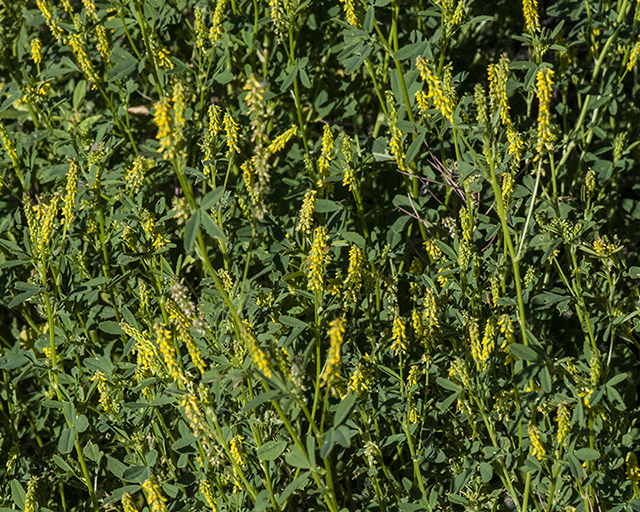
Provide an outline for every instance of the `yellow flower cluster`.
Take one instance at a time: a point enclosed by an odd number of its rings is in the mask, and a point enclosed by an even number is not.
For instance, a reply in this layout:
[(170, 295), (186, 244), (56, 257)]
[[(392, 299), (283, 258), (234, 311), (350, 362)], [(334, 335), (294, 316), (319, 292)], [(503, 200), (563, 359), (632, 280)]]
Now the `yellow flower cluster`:
[(292, 125), (289, 129), (282, 134), (276, 137), (269, 145), (267, 149), (267, 154), (272, 155), (279, 151), (283, 149), (286, 144), (291, 138), (297, 134), (297, 125)]
[(532, 34), (540, 30), (540, 25), (539, 21), (538, 8), (537, 0), (523, 0), (523, 12), (525, 20), (526, 31)]
[(156, 219), (148, 210), (143, 209), (142, 224), (147, 240), (152, 242), (151, 243), (154, 250), (159, 251), (165, 248), (169, 241), (167, 237), (162, 224), (156, 225)]
[(170, 319), (176, 329), (179, 341), (186, 346), (190, 356), (194, 365), (201, 373), (205, 373), (206, 370), (202, 355), (189, 329), (193, 323), (194, 319), (191, 315), (186, 314), (178, 305), (175, 301), (170, 299), (166, 304), (166, 308)]
[(248, 322), (245, 321), (241, 327), (241, 337), (245, 344), (254, 363), (260, 372), (262, 372), (265, 377), (270, 378), (272, 377), (272, 366), (263, 350), (259, 346), (257, 341), (250, 329)]
[(25, 194), (24, 202), (25, 214), (29, 229), (31, 244), (41, 253), (49, 247), (59, 207), (59, 196), (54, 196), (48, 205), (40, 202), (37, 206), (33, 206), (28, 198)]
[(349, 393), (355, 393), (359, 395), (370, 389), (369, 385), (369, 381), (372, 376), (372, 372), (368, 368), (358, 365), (350, 377), (349, 382), (347, 388)]
[(307, 286), (311, 291), (319, 293), (324, 289), (324, 277), (325, 269), (330, 257), (330, 252), (328, 249), (328, 243), (327, 228), (322, 226), (315, 229), (315, 234), (313, 243), (309, 255), (307, 277), (308, 279)]
[(554, 73), (550, 67), (544, 67), (538, 71), (536, 78), (536, 85), (537, 89), (536, 94), (539, 101), (538, 126), (538, 140), (536, 149), (539, 153), (545, 148), (552, 151), (554, 139), (551, 127), (551, 118), (550, 105), (552, 94), (553, 79)]
[(31, 53), (32, 59), (35, 64), (40, 64), (42, 60), (42, 41), (38, 38), (36, 38), (31, 41)]
[(364, 276), (363, 267), (364, 259), (364, 255), (361, 249), (354, 245), (350, 247), (349, 254), (349, 263), (347, 272), (347, 276), (344, 283), (345, 293), (345, 301), (352, 304), (356, 303), (358, 294), (361, 288)]
[(77, 33), (69, 35), (68, 42), (75, 56), (82, 71), (85, 75), (87, 79), (95, 85), (99, 80), (97, 73), (84, 47), (81, 35)]
[(107, 31), (104, 25), (98, 24), (95, 28), (96, 35), (98, 43), (97, 48), (101, 55), (102, 60), (108, 64), (111, 51), (110, 45), (107, 36)]
[(157, 323), (153, 326), (156, 333), (156, 343), (167, 369), (169, 374), (175, 382), (181, 384), (186, 381), (185, 377), (179, 364), (177, 354), (172, 342), (171, 332), (161, 324)]
[(341, 364), (341, 350), (343, 342), (343, 337), (345, 330), (345, 318), (337, 318), (329, 323), (329, 329), (330, 347), (325, 367), (321, 377), (321, 386), (331, 386), (333, 382), (337, 380)]
[(200, 491), (205, 498), (210, 507), (213, 512), (217, 512), (218, 508), (216, 503), (211, 484), (206, 478), (200, 482)]
[(318, 162), (319, 177), (317, 183), (317, 188), (322, 188), (324, 185), (324, 181), (329, 175), (330, 165), (333, 159), (334, 141), (333, 134), (329, 125), (325, 123), (323, 131), (322, 143), (320, 156)]
[(637, 486), (640, 482), (640, 469), (638, 466), (637, 455), (633, 452), (629, 452), (626, 458), (626, 469), (627, 479)]
[(504, 340), (501, 345), (501, 349), (505, 352), (509, 352), (509, 345), (515, 342), (514, 327), (511, 319), (508, 314), (504, 314), (499, 317), (498, 324), (500, 328), (500, 332), (503, 336)]
[(504, 172), (502, 175), (501, 192), (502, 200), (504, 204), (507, 208), (513, 199), (514, 185), (514, 177), (513, 173), (509, 172)]
[(506, 53), (501, 56), (498, 64), (490, 64), (488, 67), (488, 72), (490, 93), (489, 93), (492, 111), (494, 112), (500, 108), (500, 115), (501, 123), (508, 126), (511, 124), (510, 109), (507, 93), (507, 84), (509, 77), (509, 60)]
[(640, 55), (640, 37), (639, 39), (632, 48), (626, 68), (630, 73), (636, 65), (638, 58)]
[(597, 256), (600, 258), (610, 257), (613, 252), (618, 248), (616, 244), (608, 242), (607, 238), (598, 237), (592, 244)]
[(182, 151), (182, 147), (184, 140), (184, 128), (186, 125), (185, 113), (186, 109), (185, 87), (180, 81), (176, 81), (174, 86), (172, 99), (173, 103), (173, 126), (172, 149), (169, 157), (174, 159), (177, 155), (186, 156), (186, 154)]
[(64, 33), (62, 29), (58, 25), (52, 14), (49, 4), (47, 0), (36, 0), (36, 3), (44, 18), (46, 23), (54, 37), (60, 45), (64, 43)]
[(137, 363), (139, 368), (136, 371), (136, 376), (141, 378), (147, 370), (154, 375), (158, 374), (156, 359), (158, 355), (156, 347), (150, 340), (147, 334), (141, 332), (122, 319), (120, 326), (125, 333), (136, 341), (132, 352), (137, 353)]
[(238, 145), (238, 137), (239, 127), (231, 115), (230, 111), (227, 108), (224, 118), (223, 122), (225, 130), (227, 146), (228, 148), (226, 155), (227, 157), (231, 156), (234, 152), (239, 154), (240, 152)]
[(358, 19), (356, 13), (355, 0), (340, 0), (340, 2), (344, 4), (343, 8), (348, 22), (352, 27), (360, 28), (360, 24), (358, 23)]
[(13, 141), (9, 136), (3, 123), (0, 121), (0, 137), (7, 152), (15, 167), (18, 167), (18, 162), (17, 153), (15, 145)]
[(206, 38), (206, 31), (202, 11), (197, 5), (194, 9), (195, 26), (196, 40), (196, 47), (203, 49)]
[(531, 454), (539, 460), (541, 460), (545, 456), (546, 452), (541, 440), (539, 430), (533, 423), (529, 423), (528, 428), (528, 432), (529, 438), (531, 442), (532, 450)]
[(134, 195), (139, 192), (144, 182), (144, 178), (146, 174), (155, 164), (154, 160), (145, 158), (138, 154), (134, 159), (131, 167), (125, 171), (125, 184), (127, 191)]
[(160, 147), (158, 151), (163, 154), (163, 159), (167, 159), (170, 155), (164, 151), (171, 147), (171, 109), (169, 97), (163, 97), (154, 106), (154, 122), (158, 128), (158, 132), (155, 138), (159, 141)]
[(212, 16), (211, 24), (209, 32), (209, 38), (214, 44), (219, 41), (222, 35), (222, 17), (226, 4), (227, 0), (218, 0)]
[(397, 312), (394, 317), (392, 328), (392, 340), (391, 349), (395, 355), (399, 355), (400, 352), (406, 352), (408, 347), (407, 343), (406, 330), (406, 324), (404, 320)]
[(342, 142), (343, 166), (343, 170), (344, 174), (342, 184), (349, 189), (350, 193), (352, 191), (354, 186), (357, 187), (357, 183), (355, 173), (355, 171), (352, 166), (352, 161), (353, 157), (351, 145), (351, 138), (345, 134)]
[(97, 371), (91, 379), (93, 381), (97, 381), (97, 385), (99, 394), (99, 402), (105, 413), (116, 415), (119, 413), (123, 399), (121, 390), (115, 389), (111, 386), (103, 372)]
[(421, 114), (425, 114), (430, 104), (433, 104), (434, 108), (439, 109), (443, 117), (453, 123), (454, 121), (453, 115), (455, 108), (455, 94), (452, 88), (441, 81), (439, 77), (432, 72), (428, 60), (421, 56), (416, 57), (416, 66), (420, 73), (421, 78), (427, 83), (428, 89), (426, 96), (423, 91), (416, 92), (416, 100), (418, 103)]
[(209, 436), (211, 432), (209, 427), (199, 406), (197, 397), (191, 393), (187, 393), (182, 396), (180, 404), (185, 409), (185, 415), (189, 421), (189, 425), (194, 436), (198, 438), (202, 436), (202, 435)]
[(126, 512), (138, 512), (131, 496), (129, 493), (124, 493), (121, 498), (121, 503), (123, 507), (123, 511)]
[(69, 173), (68, 171), (65, 191), (66, 193), (63, 199), (63, 206), (62, 213), (65, 220), (63, 229), (68, 230), (75, 215), (74, 209), (77, 193), (77, 188), (79, 176), (79, 171), (77, 162), (75, 160), (69, 160)]
[(558, 428), (557, 439), (558, 445), (562, 445), (568, 434), (570, 430), (570, 423), (571, 417), (569, 409), (565, 403), (560, 403), (557, 409), (557, 413), (556, 420), (558, 424)]
[(38, 480), (38, 477), (34, 475), (29, 479), (28, 486), (26, 494), (24, 498), (24, 512), (36, 512), (37, 505), (36, 496)]
[(317, 191), (310, 188), (305, 194), (301, 209), (298, 223), (296, 227), (296, 231), (302, 231), (303, 233), (310, 234), (312, 229), (313, 219), (313, 215), (315, 211), (315, 203)]
[(167, 500), (162, 494), (160, 487), (153, 476), (142, 484), (143, 489), (146, 491), (147, 501), (149, 505), (150, 512), (167, 512), (167, 508), (165, 503)]
[(237, 492), (241, 490), (241, 486), (239, 474), (239, 468), (243, 468), (244, 464), (239, 448), (242, 444), (244, 437), (239, 435), (232, 438), (229, 443), (229, 450), (234, 463), (236, 464), (233, 466), (234, 486), (234, 492)]

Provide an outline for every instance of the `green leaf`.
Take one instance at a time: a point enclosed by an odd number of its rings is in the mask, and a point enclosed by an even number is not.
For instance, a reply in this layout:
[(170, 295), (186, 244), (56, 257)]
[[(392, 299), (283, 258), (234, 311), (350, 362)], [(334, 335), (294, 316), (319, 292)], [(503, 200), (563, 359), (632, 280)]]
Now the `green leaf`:
[(277, 400), (286, 396), (285, 394), (278, 390), (270, 390), (257, 396), (250, 401), (244, 406), (242, 407), (241, 411), (246, 412), (254, 409), (265, 402), (273, 400)]
[(308, 324), (296, 318), (290, 316), (284, 315), (280, 315), (277, 320), (284, 325), (295, 328), (306, 329), (308, 326)]
[(132, 55), (121, 47), (115, 46), (111, 53), (110, 60), (115, 64), (109, 71), (107, 77), (107, 81), (115, 81), (127, 77), (137, 69), (138, 65), (138, 60)]
[(216, 224), (208, 213), (202, 210), (201, 215), (201, 222), (202, 226), (206, 231), (212, 238), (218, 238), (224, 241), (227, 239), (224, 233), (220, 227)]
[(590, 448), (581, 448), (583, 449), (576, 450), (574, 454), (580, 460), (585, 461), (596, 460), (600, 457), (600, 453), (598, 450)]
[(615, 386), (617, 384), (624, 381), (627, 377), (627, 373), (622, 373), (618, 374), (613, 377), (608, 381), (607, 380), (606, 386), (609, 387)]
[(52, 458), (57, 465), (62, 469), (65, 471), (73, 473), (73, 470), (65, 460), (57, 454), (53, 454)]
[(89, 423), (87, 418), (86, 415), (82, 414), (77, 417), (75, 424), (76, 431), (81, 433), (85, 431), (88, 427)]
[(398, 49), (398, 51), (394, 54), (393, 58), (400, 61), (403, 60), (410, 59), (414, 61), (416, 57), (423, 55), (429, 45), (429, 41), (423, 41), (411, 44), (410, 44)]
[(330, 454), (336, 442), (335, 437), (335, 429), (332, 427), (325, 432), (323, 440), (323, 444), (320, 451), (320, 457), (324, 459)]
[(278, 504), (282, 506), (285, 502), (295, 491), (304, 486), (306, 482), (309, 478), (311, 474), (310, 472), (303, 472), (295, 479), (288, 485), (286, 486), (284, 490), (280, 495), (278, 499)]
[(62, 433), (59, 439), (58, 444), (58, 448), (61, 453), (65, 454), (69, 453), (73, 450), (75, 442), (76, 436), (76, 431), (74, 427), (67, 427)]
[(512, 343), (509, 348), (513, 355), (520, 359), (531, 362), (540, 360), (540, 357), (538, 353), (530, 347), (525, 345), (516, 343)]
[(184, 242), (184, 246), (187, 251), (190, 251), (195, 243), (197, 237), (198, 229), (200, 222), (200, 210), (196, 210), (193, 214), (190, 219), (187, 223), (185, 227)]
[(629, 276), (633, 279), (639, 279), (640, 277), (640, 267), (634, 266), (633, 266), (629, 268)]
[(12, 308), (16, 306), (31, 297), (41, 292), (44, 289), (35, 285), (29, 285), (28, 290), (21, 293), (14, 297), (8, 305), (9, 308)]
[(151, 475), (150, 470), (147, 466), (133, 466), (135, 467), (130, 467), (126, 470), (124, 472), (122, 479), (128, 482), (133, 482), (141, 484), (145, 481), (149, 479)]
[(344, 420), (348, 417), (357, 400), (357, 395), (353, 393), (349, 393), (344, 399), (340, 401), (336, 408), (334, 417), (333, 422), (333, 426), (337, 427), (342, 424)]
[(259, 460), (264, 461), (272, 461), (278, 459), (285, 449), (288, 444), (284, 441), (268, 441), (258, 448), (257, 453)]
[(492, 478), (493, 476), (493, 472), (492, 467), (489, 463), (485, 462), (481, 462), (479, 466), (479, 469), (481, 477), (484, 483), (485, 483), (489, 482)]
[(444, 388), (454, 392), (458, 393), (462, 391), (462, 388), (458, 385), (446, 379), (439, 377), (436, 380), (439, 385)]
[(315, 211), (319, 213), (327, 213), (339, 210), (343, 207), (339, 203), (326, 199), (316, 199), (315, 204), (314, 202), (315, 207)]
[(309, 469), (310, 465), (308, 460), (297, 446), (293, 445), (290, 452), (285, 455), (285, 461), (291, 466), (303, 469)]
[(25, 510), (25, 504), (26, 494), (23, 487), (19, 481), (14, 479), (10, 484), (12, 497), (14, 502), (21, 510)]
[(108, 334), (117, 335), (124, 334), (124, 332), (121, 328), (119, 323), (114, 321), (103, 321), (99, 323), (98, 328), (102, 331)]

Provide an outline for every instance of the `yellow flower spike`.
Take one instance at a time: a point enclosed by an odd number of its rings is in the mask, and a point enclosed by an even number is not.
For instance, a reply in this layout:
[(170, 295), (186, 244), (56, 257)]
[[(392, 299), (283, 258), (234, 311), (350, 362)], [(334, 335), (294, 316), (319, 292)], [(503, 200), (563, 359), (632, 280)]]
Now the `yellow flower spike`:
[(209, 120), (209, 125), (208, 130), (211, 135), (215, 136), (222, 130), (222, 126), (220, 116), (221, 108), (217, 105), (213, 104), (209, 106), (208, 112)]
[(546, 455), (546, 451), (542, 443), (540, 436), (539, 430), (533, 423), (529, 423), (528, 428), (528, 434), (531, 442), (532, 448), (531, 454), (539, 460), (541, 460)]
[(103, 62), (108, 64), (110, 59), (111, 50), (109, 42), (107, 35), (107, 31), (104, 25), (97, 25), (95, 29), (97, 41), (98, 41), (97, 48), (101, 55)]
[(350, 247), (349, 254), (349, 263), (347, 272), (347, 276), (344, 283), (345, 293), (345, 299), (350, 303), (355, 304), (357, 297), (362, 285), (364, 275), (363, 271), (364, 255), (361, 249), (355, 245)]
[(392, 340), (391, 349), (397, 357), (401, 351), (405, 353), (408, 347), (407, 343), (406, 330), (406, 324), (404, 319), (397, 313), (396, 314), (393, 321), (392, 332)]
[(239, 127), (231, 115), (230, 111), (227, 108), (224, 118), (223, 122), (225, 130), (227, 146), (228, 148), (226, 155), (227, 157), (231, 156), (234, 152), (239, 154), (240, 152), (238, 145), (238, 137)]
[(523, 0), (523, 15), (524, 13), (526, 31), (532, 34), (540, 31), (540, 27), (538, 9), (538, 5), (537, 0)]
[(185, 393), (182, 397), (180, 404), (185, 409), (185, 415), (189, 421), (189, 425), (195, 437), (200, 438), (203, 436), (209, 436), (211, 432), (206, 422), (204, 415), (200, 409), (197, 397), (191, 393)]
[(344, 4), (343, 8), (348, 22), (350, 25), (356, 28), (361, 28), (356, 14), (355, 0), (340, 0), (340, 2)]
[(556, 419), (558, 426), (557, 441), (558, 445), (562, 445), (568, 434), (570, 430), (570, 423), (571, 417), (569, 409), (565, 403), (560, 403), (557, 409), (557, 414)]
[(322, 292), (324, 289), (324, 277), (325, 269), (331, 254), (327, 247), (328, 243), (327, 228), (323, 226), (316, 228), (314, 240), (309, 255), (307, 277), (308, 278), (307, 287), (314, 292)]
[(123, 400), (122, 391), (110, 385), (105, 375), (101, 371), (97, 371), (90, 380), (98, 382), (99, 402), (106, 414), (117, 416), (121, 408)]
[(454, 122), (453, 115), (455, 108), (455, 94), (452, 88), (447, 84), (443, 83), (438, 76), (433, 73), (428, 60), (421, 56), (416, 57), (416, 65), (421, 77), (427, 83), (428, 91), (425, 98), (424, 92), (419, 91), (416, 94), (416, 100), (418, 104), (420, 112), (424, 114), (428, 107), (429, 103), (433, 104), (433, 107), (439, 110), (444, 118), (448, 120), (452, 123)]
[(196, 46), (201, 49), (204, 49), (204, 44), (206, 40), (206, 31), (202, 11), (197, 5), (194, 9), (195, 26), (196, 38)]
[(541, 153), (543, 149), (552, 150), (553, 146), (554, 138), (551, 127), (551, 119), (550, 104), (553, 91), (553, 83), (554, 71), (549, 67), (544, 67), (538, 71), (536, 78), (536, 85), (537, 89), (536, 94), (539, 101), (538, 126), (538, 133), (536, 150)]
[(245, 320), (241, 328), (241, 337), (251, 356), (254, 363), (259, 371), (263, 373), (266, 378), (271, 378), (273, 374), (271, 364), (263, 350), (259, 346), (257, 341), (250, 329), (249, 323)]
[(168, 300), (166, 304), (167, 313), (169, 314), (169, 318), (175, 327), (177, 332), (178, 340), (186, 346), (194, 366), (204, 375), (206, 369), (201, 352), (191, 334), (190, 329), (194, 321), (194, 317), (188, 316), (179, 308), (177, 303), (173, 300)]
[(501, 57), (498, 64), (491, 64), (488, 66), (489, 88), (489, 93), (492, 112), (500, 108), (500, 114), (501, 124), (507, 126), (511, 125), (510, 110), (506, 88), (509, 77), (509, 60), (505, 52)]
[(341, 365), (341, 350), (343, 343), (343, 336), (345, 332), (345, 318), (337, 318), (329, 323), (329, 329), (330, 347), (325, 367), (321, 377), (321, 386), (331, 386), (338, 378)]
[(35, 512), (37, 507), (36, 494), (37, 490), (38, 478), (37, 476), (31, 476), (28, 483), (28, 488), (26, 494), (24, 498), (24, 512)]
[(123, 507), (123, 512), (138, 512), (131, 496), (129, 493), (124, 493), (121, 498), (121, 503)]
[(270, 143), (267, 149), (267, 154), (271, 155), (283, 149), (285, 145), (291, 138), (297, 134), (297, 125), (292, 125), (289, 129), (282, 134), (276, 137), (274, 141)]
[(172, 130), (171, 113), (171, 107), (169, 98), (163, 97), (154, 105), (154, 122), (158, 128), (158, 133), (156, 134), (156, 138), (159, 142), (160, 146), (158, 150), (159, 153), (163, 153), (163, 159), (166, 160), (169, 156), (168, 152), (164, 152), (171, 147), (171, 134)]
[(42, 43), (39, 38), (35, 38), (35, 39), (31, 41), (31, 53), (32, 59), (35, 64), (40, 64), (42, 60), (42, 52), (41, 54), (42, 47)]
[(163, 495), (160, 487), (153, 476), (142, 484), (142, 486), (146, 493), (147, 501), (149, 505), (150, 512), (167, 512), (166, 501), (168, 500)]
[(68, 42), (69, 45), (78, 62), (78, 64), (88, 81), (92, 83), (94, 88), (96, 83), (98, 83), (99, 78), (95, 69), (86, 51), (82, 40), (82, 36), (78, 33), (69, 35)]
[(161, 324), (157, 323), (153, 326), (156, 333), (156, 343), (167, 369), (168, 373), (176, 383), (184, 383), (186, 379), (179, 364), (175, 348), (173, 347), (171, 332)]
[(58, 25), (56, 20), (53, 16), (50, 6), (47, 0), (36, 0), (36, 3), (44, 18), (46, 23), (55, 39), (60, 44), (64, 44), (64, 31)]
[(222, 36), (222, 17), (226, 4), (227, 0), (218, 0), (212, 16), (211, 25), (209, 32), (209, 38), (212, 42), (214, 44), (219, 41)]
[(626, 458), (626, 471), (627, 479), (637, 486), (640, 482), (640, 469), (638, 465), (636, 454), (633, 452), (629, 452)]
[(209, 506), (213, 512), (217, 512), (218, 508), (216, 503), (211, 484), (208, 480), (202, 480), (200, 483), (200, 491), (205, 498)]
[(640, 55), (640, 38), (635, 44), (632, 49), (628, 60), (626, 68), (629, 72), (633, 70), (636, 65), (638, 58)]
[(333, 159), (334, 141), (333, 134), (329, 125), (325, 123), (323, 131), (322, 143), (320, 156), (318, 162), (319, 175), (317, 184), (318, 188), (322, 188), (324, 185), (324, 181), (329, 175), (330, 165)]
[(313, 221), (313, 215), (315, 212), (315, 202), (317, 194), (317, 190), (309, 189), (305, 194), (300, 212), (300, 217), (295, 229), (297, 231), (301, 231), (306, 234), (311, 234)]
[(75, 215), (74, 209), (77, 193), (77, 189), (79, 174), (78, 165), (75, 160), (69, 160), (69, 171), (67, 175), (67, 180), (65, 189), (66, 193), (63, 200), (64, 205), (62, 212), (64, 219), (64, 226), (67, 231)]

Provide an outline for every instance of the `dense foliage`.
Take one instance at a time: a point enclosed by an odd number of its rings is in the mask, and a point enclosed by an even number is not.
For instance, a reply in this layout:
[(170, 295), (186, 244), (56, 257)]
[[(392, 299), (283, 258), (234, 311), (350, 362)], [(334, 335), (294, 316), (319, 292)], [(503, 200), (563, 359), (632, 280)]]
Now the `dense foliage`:
[(96, 511), (100, 510), (329, 511), (511, 510), (602, 511), (640, 510), (640, 470), (637, 463), (640, 330), (638, 247), (640, 236), (639, 108), (640, 2), (629, 0), (572, 1), (390, 0), (28, 0), (0, 5), (0, 418), (0, 510)]

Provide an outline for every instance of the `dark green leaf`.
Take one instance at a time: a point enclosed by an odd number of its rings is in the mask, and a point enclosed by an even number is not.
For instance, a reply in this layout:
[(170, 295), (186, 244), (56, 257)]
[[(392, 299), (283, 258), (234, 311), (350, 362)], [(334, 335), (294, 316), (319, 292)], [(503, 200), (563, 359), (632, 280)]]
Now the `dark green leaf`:
[(64, 429), (58, 441), (58, 448), (61, 453), (65, 454), (69, 453), (73, 450), (75, 442), (76, 436), (76, 431), (74, 427), (68, 427)]
[(190, 219), (187, 223), (185, 227), (184, 244), (186, 250), (191, 250), (196, 241), (198, 230), (200, 223), (200, 210), (196, 210), (193, 214)]
[(259, 460), (267, 461), (271, 461), (275, 460), (280, 457), (288, 444), (284, 441), (268, 441), (258, 448), (257, 453)]
[(517, 343), (512, 343), (509, 348), (513, 355), (520, 359), (531, 362), (540, 360), (539, 354), (529, 346)]
[(600, 452), (597, 450), (589, 448), (583, 448), (575, 451), (575, 455), (579, 460), (588, 461), (593, 460), (597, 460), (600, 456)]
[(343, 207), (340, 204), (330, 200), (326, 199), (317, 199), (315, 202), (315, 211), (319, 213), (327, 213), (339, 210)]
[(303, 469), (309, 469), (310, 465), (308, 460), (297, 446), (293, 445), (290, 452), (285, 455), (285, 461), (291, 466)]
[(333, 422), (333, 426), (337, 427), (342, 424), (349, 415), (357, 400), (357, 395), (354, 393), (349, 393), (344, 399), (340, 401), (336, 408)]

